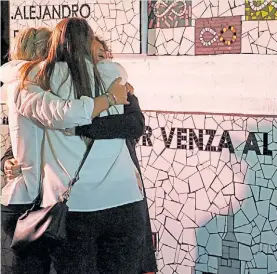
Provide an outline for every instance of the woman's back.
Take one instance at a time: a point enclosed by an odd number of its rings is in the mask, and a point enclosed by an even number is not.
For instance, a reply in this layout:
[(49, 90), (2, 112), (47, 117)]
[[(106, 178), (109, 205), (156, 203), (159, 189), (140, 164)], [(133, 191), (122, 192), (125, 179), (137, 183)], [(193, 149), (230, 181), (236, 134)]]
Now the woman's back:
[[(141, 199), (140, 191), (137, 186), (133, 163), (131, 159), (124, 139), (113, 139), (111, 140), (95, 140), (89, 156), (80, 173), (80, 179), (73, 189), (68, 204), (72, 211), (91, 211), (119, 205), (131, 201)], [(67, 136), (58, 130), (51, 130), (47, 129), (46, 134), (44, 152), (45, 171), (44, 186), (44, 195), (43, 206), (46, 206), (54, 202), (64, 192), (69, 181), (73, 176), (83, 156), (86, 149), (85, 141), (79, 137), (75, 136)], [(74, 99), (73, 87), (69, 71), (66, 63), (57, 62), (50, 81), (51, 91), (64, 99)], [(98, 64), (98, 70), (107, 89), (113, 81), (118, 77), (122, 77), (125, 83), (127, 75), (123, 68), (117, 64), (106, 60)], [(87, 60), (88, 71), (90, 75), (93, 95), (94, 96), (95, 83), (93, 73), (93, 64)], [(110, 115), (123, 114), (123, 105), (118, 105), (109, 108)], [(115, 191), (120, 191), (121, 195), (115, 196)], [(107, 115), (106, 110), (101, 116)]]

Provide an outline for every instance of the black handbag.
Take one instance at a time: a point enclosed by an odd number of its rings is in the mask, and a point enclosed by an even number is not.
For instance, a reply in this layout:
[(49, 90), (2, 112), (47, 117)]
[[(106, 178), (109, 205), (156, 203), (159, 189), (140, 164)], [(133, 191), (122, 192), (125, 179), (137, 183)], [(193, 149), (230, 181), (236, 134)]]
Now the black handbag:
[[(69, 183), (68, 188), (60, 198), (58, 202), (45, 208), (40, 208), (42, 200), (42, 182), (43, 168), (41, 167), (40, 192), (32, 204), (32, 207), (28, 210), (18, 219), (15, 230), (11, 246), (15, 251), (19, 251), (23, 249), (31, 243), (42, 237), (56, 241), (62, 241), (66, 239), (66, 219), (68, 210), (68, 206), (66, 204), (69, 198), (73, 186), (79, 179), (79, 174), (83, 165), (85, 162), (95, 140), (90, 140), (84, 155), (73, 179)], [(95, 81), (95, 97), (99, 96), (99, 85), (98, 81)], [(46, 129), (44, 132), (42, 143), (44, 143), (45, 139)], [(43, 161), (43, 156), (41, 160), (41, 165)]]
[[(71, 190), (74, 185), (79, 179), (79, 173), (90, 151), (93, 144), (94, 140), (91, 140), (88, 145), (86, 151), (73, 179), (69, 183), (68, 188), (63, 194), (60, 198), (58, 202), (53, 205), (43, 208), (39, 208), (42, 201), (42, 191), (40, 190), (38, 197), (34, 201), (31, 208), (28, 210), (18, 219), (15, 230), (11, 246), (15, 251), (20, 251), (33, 242), (37, 240), (42, 237), (56, 241), (62, 241), (66, 239), (66, 219), (68, 210), (68, 206), (66, 204), (70, 196)], [(41, 180), (40, 180), (42, 185), (42, 178)]]

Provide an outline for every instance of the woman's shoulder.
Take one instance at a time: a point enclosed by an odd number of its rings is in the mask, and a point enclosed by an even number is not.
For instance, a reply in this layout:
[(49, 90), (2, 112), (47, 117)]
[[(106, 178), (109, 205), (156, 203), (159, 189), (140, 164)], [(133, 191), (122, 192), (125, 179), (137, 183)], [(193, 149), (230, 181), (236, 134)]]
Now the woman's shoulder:
[(107, 76), (115, 78), (121, 77), (123, 81), (123, 82), (127, 82), (127, 80), (128, 76), (126, 71), (123, 66), (116, 62), (114, 62), (110, 60), (101, 60), (97, 65), (97, 67), (101, 75)]
[(123, 66), (122, 67), (119, 63), (115, 62), (111, 61), (113, 60), (108, 59), (104, 59), (97, 63), (97, 67), (99, 68), (99, 67), (103, 68), (101, 67), (105, 68), (110, 69), (112, 70), (113, 69), (124, 69)]
[(28, 63), (28, 61), (20, 60), (13, 60), (6, 63), (0, 67), (0, 81), (6, 84), (7, 84), (14, 81), (19, 79), (20, 75), (19, 71), (22, 66), (27, 63)]

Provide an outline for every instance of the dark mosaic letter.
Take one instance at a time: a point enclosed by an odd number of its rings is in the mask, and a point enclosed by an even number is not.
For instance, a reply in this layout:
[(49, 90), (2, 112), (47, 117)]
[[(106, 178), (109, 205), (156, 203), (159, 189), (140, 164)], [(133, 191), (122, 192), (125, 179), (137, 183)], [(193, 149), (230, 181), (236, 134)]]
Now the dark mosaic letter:
[(187, 141), (187, 129), (183, 128), (177, 128), (177, 148), (180, 149), (185, 149), (187, 148), (186, 144), (182, 144), (182, 141)]
[(23, 19), (23, 18), (19, 5), (16, 10), (15, 15), (13, 19), (19, 19), (19, 18), (16, 17), (19, 16), (20, 16), (20, 20), (21, 19)]
[(263, 136), (263, 155), (272, 156), (272, 151), (268, 149), (268, 133), (264, 133)]
[(203, 130), (199, 130), (199, 139), (196, 135), (193, 129), (189, 129), (189, 149), (192, 150), (193, 148), (193, 141), (194, 141), (200, 151), (203, 151)]
[(207, 143), (205, 151), (216, 151), (216, 146), (212, 146), (212, 142), (213, 142), (215, 136), (216, 130), (206, 130), (206, 135), (210, 135), (209, 139)]
[(145, 126), (145, 131), (143, 136), (142, 137), (142, 144), (143, 146), (147, 146), (147, 142), (148, 144), (148, 146), (153, 146), (153, 145), (150, 138), (152, 135), (152, 128), (148, 126)]
[(257, 155), (261, 155), (261, 153), (259, 149), (257, 140), (255, 136), (255, 133), (254, 132), (250, 132), (246, 141), (245, 148), (244, 146), (243, 154), (247, 154), (249, 150), (255, 151)]
[(216, 151), (221, 152), (222, 150), (222, 148), (229, 148), (230, 153), (234, 153), (234, 148), (228, 131), (224, 131), (221, 137), (218, 148), (218, 150)]
[(171, 128), (170, 133), (168, 139), (166, 133), (166, 132), (164, 127), (161, 127), (162, 135), (165, 145), (166, 148), (170, 148), (170, 146), (172, 141), (173, 135), (174, 137), (175, 128)]

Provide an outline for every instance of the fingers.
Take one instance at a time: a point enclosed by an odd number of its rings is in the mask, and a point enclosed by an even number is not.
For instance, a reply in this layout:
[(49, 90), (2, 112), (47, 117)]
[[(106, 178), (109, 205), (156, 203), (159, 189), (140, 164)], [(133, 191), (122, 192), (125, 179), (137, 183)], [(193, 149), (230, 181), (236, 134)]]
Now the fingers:
[(75, 135), (75, 128), (66, 128), (65, 130), (61, 130), (63, 134), (67, 136), (71, 136)]
[(6, 179), (8, 180), (12, 180), (16, 178), (16, 176), (14, 176), (6, 175)]
[(129, 105), (131, 103), (126, 99), (124, 103), (124, 105)]
[(10, 170), (14, 170), (20, 167), (20, 164), (19, 166), (17, 160), (13, 159), (9, 160), (8, 159), (5, 163), (5, 169)]
[(5, 176), (8, 180), (12, 180), (16, 178), (21, 174), (19, 173), (17, 174), (5, 174)]
[(18, 163), (18, 161), (14, 158), (10, 159), (10, 161), (15, 165), (19, 164)]
[(7, 159), (6, 164), (10, 166), (15, 165), (19, 164), (18, 163), (16, 159), (14, 158), (8, 160)]
[(19, 166), (16, 168), (10, 169), (6, 169), (5, 172), (5, 174), (10, 175), (17, 175), (18, 176), (21, 172), (21, 167)]
[(122, 79), (120, 76), (119, 78), (115, 79), (111, 86), (109, 87), (108, 92), (108, 93), (112, 94), (113, 97), (116, 105), (120, 105), (123, 104), (128, 105), (129, 103), (127, 100), (128, 92), (126, 86), (119, 83), (123, 80)]
[(4, 169), (7, 170), (11, 170), (12, 166), (13, 166), (15, 161), (17, 160), (13, 159), (9, 159), (11, 160), (7, 160), (4, 165)]
[(4, 169), (6, 177), (11, 180), (12, 179), (13, 179), (21, 174), (21, 166), (20, 164), (19, 166), (17, 161), (18, 160), (12, 159), (5, 161)]
[(18, 173), (14, 174), (5, 174), (5, 177), (10, 180), (17, 178), (21, 173)]
[(20, 172), (21, 170), (21, 166), (19, 165), (15, 165), (17, 166), (13, 166), (6, 168), (7, 173), (9, 171), (11, 171), (13, 173)]

